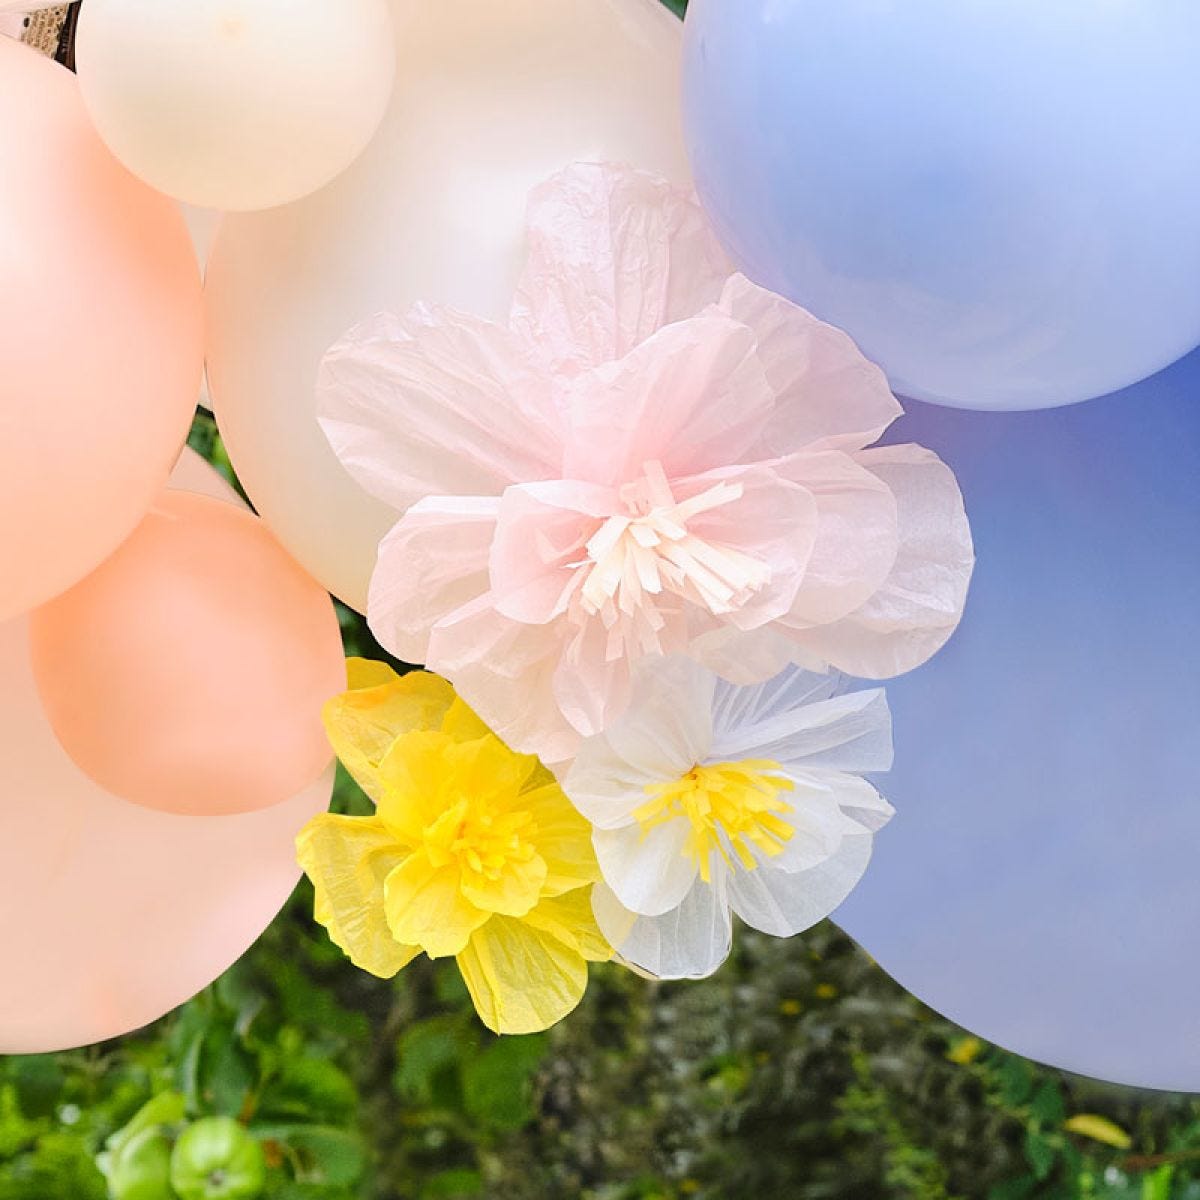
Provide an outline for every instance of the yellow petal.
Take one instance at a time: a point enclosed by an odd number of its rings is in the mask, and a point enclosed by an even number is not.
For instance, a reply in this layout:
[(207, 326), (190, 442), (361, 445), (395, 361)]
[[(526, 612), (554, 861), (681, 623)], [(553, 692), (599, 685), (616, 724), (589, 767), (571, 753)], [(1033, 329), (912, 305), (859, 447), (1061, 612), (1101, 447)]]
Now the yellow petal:
[(557, 896), (599, 881), (601, 877), (592, 842), (592, 826), (573, 806), (557, 783), (551, 783), (522, 795), (520, 802), (533, 816), (537, 829), (535, 842), (538, 853), (547, 862), (548, 874), (541, 893), (545, 896)]
[(455, 799), (457, 766), (450, 753), (458, 747), (442, 732), (410, 732), (396, 738), (380, 762), (377, 777), (381, 790), (376, 800), (379, 817), (400, 841), (415, 847), (421, 843), (425, 828), (438, 818)]
[(594, 915), (592, 903), (592, 886), (587, 886), (557, 897), (545, 900), (526, 916), (525, 923), (556, 938), (579, 952), (588, 962), (603, 962), (613, 958), (613, 950), (601, 932)]
[(516, 918), (494, 917), (471, 937), (469, 944), (458, 957), (459, 967), (482, 1022), (497, 1034), (525, 1034), (543, 1031), (567, 1016), (579, 1003), (587, 987), (587, 966), (583, 957), (556, 937)]
[(453, 689), (446, 681), (426, 672), (414, 672), (401, 677), (384, 663), (352, 658), (346, 663), (350, 690), (327, 703), (323, 715), (328, 737), (339, 758), (366, 793), (378, 803), (382, 790), (378, 775), (380, 764), (397, 737), (415, 730), (438, 729), (455, 700)]
[(387, 662), (351, 657), (346, 661), (348, 688), (350, 692), (358, 692), (394, 684), (402, 678)]
[(475, 907), (461, 893), (458, 869), (454, 866), (434, 867), (422, 850), (410, 856), (389, 875), (384, 887), (387, 922), (396, 941), (420, 946), (431, 958), (452, 956), (461, 952), (467, 944), (471, 934), (488, 920), (489, 914)]
[(400, 944), (391, 933), (384, 910), (384, 881), (403, 860), (404, 853), (377, 818), (356, 818), (323, 813), (310, 821), (297, 838), (298, 861), (313, 883), (316, 892), (315, 917), (356, 966), (382, 978), (391, 978), (420, 952), (416, 946)]
[(522, 918), (536, 906), (542, 894), (547, 875), (547, 864), (536, 854), (526, 862), (507, 861), (494, 879), (480, 873), (464, 870), (462, 876), (462, 893), (471, 903), (487, 912)]
[(445, 716), (441, 727), (442, 731), (457, 741), (462, 742), (474, 741), (484, 737), (493, 736), (490, 729), (461, 698), (456, 697)]
[[(536, 757), (515, 753), (494, 735), (489, 734), (482, 738), (456, 746), (450, 756), (456, 764), (457, 785), (464, 794), (473, 795), (487, 794), (499, 797), (510, 797), (515, 802), (527, 785), (529, 779), (540, 765)], [(524, 808), (523, 798), (513, 807)]]

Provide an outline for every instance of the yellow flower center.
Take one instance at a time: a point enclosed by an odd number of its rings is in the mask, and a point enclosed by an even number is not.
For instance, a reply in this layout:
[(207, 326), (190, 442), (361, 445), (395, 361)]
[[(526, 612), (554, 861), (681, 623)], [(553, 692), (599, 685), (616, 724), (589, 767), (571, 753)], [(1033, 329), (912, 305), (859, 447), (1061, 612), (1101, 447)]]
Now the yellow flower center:
[(438, 867), (456, 864), (463, 872), (478, 876), (480, 881), (498, 882), (506, 871), (528, 865), (536, 856), (535, 841), (538, 831), (532, 812), (524, 811), (505, 811), (496, 809), (485, 797), (462, 798), (424, 829), (423, 845), (432, 865)]
[(648, 785), (645, 790), (650, 799), (633, 813), (645, 834), (670, 821), (686, 817), (692, 828), (683, 852), (697, 861), (702, 879), (711, 883), (711, 855), (715, 851), (732, 867), (731, 852), (745, 869), (754, 870), (759, 863), (752, 852), (755, 848), (771, 858), (779, 854), (795, 832), (782, 816), (794, 808), (779, 797), (781, 793), (794, 790), (794, 782), (781, 775), (782, 765), (770, 760), (742, 760), (695, 767), (677, 781)]

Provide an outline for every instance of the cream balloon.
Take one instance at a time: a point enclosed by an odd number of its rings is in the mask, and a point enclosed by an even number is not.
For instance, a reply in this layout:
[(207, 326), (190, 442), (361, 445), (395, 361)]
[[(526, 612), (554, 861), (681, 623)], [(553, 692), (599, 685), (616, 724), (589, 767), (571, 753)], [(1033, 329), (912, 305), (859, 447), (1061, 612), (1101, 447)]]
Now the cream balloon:
[[(119, 801), (86, 778), (62, 751), (40, 708), (30, 666), (26, 619), (0, 623), (0, 956), (0, 1053), (39, 1053), (65, 1049), (121, 1035), (160, 1017), (206, 986), (239, 958), (274, 917), (298, 881), (293, 838), (306, 821), (329, 805), (333, 771), (283, 805), (244, 816), (198, 818), (173, 816)], [(172, 479), (172, 486), (239, 503), (227, 483), (187, 450)]]
[(107, 145), (134, 173), (163, 192), (195, 205), (225, 210), (262, 209), (289, 202), (323, 187), (358, 157), (376, 131), (387, 106), (396, 70), (387, 0), (99, 0), (90, 0), (81, 10), (75, 45), (76, 64), (86, 105)]
[(350, 481), (327, 444), (314, 417), (314, 382), (323, 352), (354, 323), (380, 310), (403, 310), (418, 300), (443, 302), (496, 319), (506, 315), (522, 260), (524, 207), (531, 188), (575, 160), (621, 160), (687, 181), (679, 101), (681, 23), (653, 0), (394, 0), (399, 62), (397, 89), (382, 129), (362, 159), (331, 187), (301, 203), (274, 212), (225, 218), (208, 264), (209, 384), (226, 447), (255, 506), (295, 557), (344, 601), (362, 611), (379, 540), (396, 515)]

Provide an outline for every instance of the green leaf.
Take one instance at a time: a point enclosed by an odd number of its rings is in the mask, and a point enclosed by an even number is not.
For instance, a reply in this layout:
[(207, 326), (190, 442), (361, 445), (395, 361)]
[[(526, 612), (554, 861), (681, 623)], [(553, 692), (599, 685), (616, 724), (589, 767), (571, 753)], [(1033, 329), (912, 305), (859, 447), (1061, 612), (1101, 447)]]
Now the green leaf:
[(201, 1091), (212, 1112), (218, 1115), (236, 1117), (241, 1113), (248, 1094), (255, 1084), (256, 1074), (254, 1063), (232, 1028), (222, 1026), (215, 1029), (205, 1041), (201, 1073)]
[(987, 1193), (987, 1200), (1025, 1200), (1037, 1189), (1038, 1181), (1032, 1176), (1021, 1176), (993, 1186)]
[(397, 1091), (408, 1100), (427, 1104), (432, 1100), (437, 1076), (448, 1068), (455, 1068), (474, 1048), (477, 1043), (473, 1033), (469, 1033), (461, 1020), (455, 1017), (437, 1017), (413, 1025), (399, 1038), (397, 1046), (397, 1067), (394, 1078)]
[(360, 1180), (366, 1167), (367, 1159), (365, 1144), (357, 1133), (333, 1127), (314, 1125), (261, 1125), (254, 1123), (250, 1129), (261, 1142), (274, 1141), (291, 1149), (300, 1160), (301, 1168), (298, 1178), (303, 1182), (340, 1186), (353, 1185)]
[(155, 1128), (177, 1124), (183, 1121), (186, 1113), (186, 1101), (184, 1095), (170, 1090), (155, 1096), (142, 1107), (124, 1127), (108, 1139), (107, 1145), (110, 1151), (116, 1154), (143, 1132)]
[(1141, 1200), (1170, 1200), (1176, 1169), (1175, 1164), (1164, 1164), (1150, 1174), (1144, 1177), (1142, 1181)]
[(1095, 1114), (1077, 1114), (1064, 1122), (1063, 1129), (1101, 1143), (1123, 1150), (1130, 1149), (1133, 1140), (1128, 1133), (1109, 1119)]
[(309, 1057), (297, 1058), (286, 1057), (281, 1060), (278, 1074), (264, 1092), (258, 1107), (258, 1116), (281, 1118), (291, 1117), (302, 1118), (308, 1123), (338, 1123), (348, 1119), (357, 1107), (357, 1093), (353, 1082), (345, 1072), (328, 1060)]
[(1046, 1080), (1037, 1087), (1030, 1105), (1030, 1114), (1046, 1125), (1058, 1126), (1066, 1116), (1066, 1108), (1060, 1087), (1052, 1080)]
[(495, 1040), (479, 1055), (467, 1063), (464, 1069), (465, 1102), (468, 1114), (481, 1122), (499, 1129), (513, 1130), (521, 1128), (533, 1118), (532, 1097), (532, 1080), (545, 1056), (548, 1040), (542, 1035), (520, 1037), (506, 1037)]
[(435, 992), (440, 1002), (448, 1006), (460, 1007), (471, 999), (461, 972), (453, 961), (438, 963), (435, 975)]
[(479, 1172), (471, 1169), (451, 1169), (440, 1172), (427, 1180), (421, 1190), (421, 1200), (464, 1200), (484, 1194), (484, 1181)]
[(1027, 1130), (1024, 1142), (1024, 1150), (1026, 1158), (1037, 1180), (1045, 1180), (1052, 1172), (1057, 1155), (1057, 1150), (1054, 1144), (1043, 1135), (1035, 1130)]
[(43, 1126), (37, 1122), (28, 1120), (22, 1111), (16, 1088), (10, 1084), (0, 1088), (0, 1162), (15, 1155), (24, 1148), (34, 1143)]
[(67, 1077), (61, 1066), (54, 1057), (47, 1055), (33, 1056), (14, 1056), (7, 1060), (18, 1091), (21, 1109), (29, 1117), (52, 1116)]
[(998, 1081), (1000, 1089), (1000, 1098), (1003, 1103), (1011, 1107), (1023, 1106), (1029, 1099), (1033, 1090), (1033, 1073), (1030, 1064), (1014, 1056), (1006, 1056), (998, 1071)]

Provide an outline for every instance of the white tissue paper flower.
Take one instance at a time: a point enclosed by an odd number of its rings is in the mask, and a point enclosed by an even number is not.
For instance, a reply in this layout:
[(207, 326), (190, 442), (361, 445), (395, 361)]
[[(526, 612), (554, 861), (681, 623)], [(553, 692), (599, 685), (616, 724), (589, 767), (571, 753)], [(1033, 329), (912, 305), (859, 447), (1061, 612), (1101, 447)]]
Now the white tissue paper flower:
[(729, 954), (732, 942), (731, 911), (751, 926), (773, 936), (790, 937), (828, 916), (857, 884), (869, 863), (874, 835), (895, 811), (861, 775), (891, 768), (891, 720), (882, 689), (846, 692), (843, 678), (791, 667), (764, 685), (733, 686), (687, 658), (670, 657), (642, 670), (631, 709), (605, 733), (586, 740), (564, 781), (568, 796), (595, 827), (594, 842), (604, 880), (592, 898), (600, 928), (625, 962), (659, 978), (702, 978), (714, 972)]

